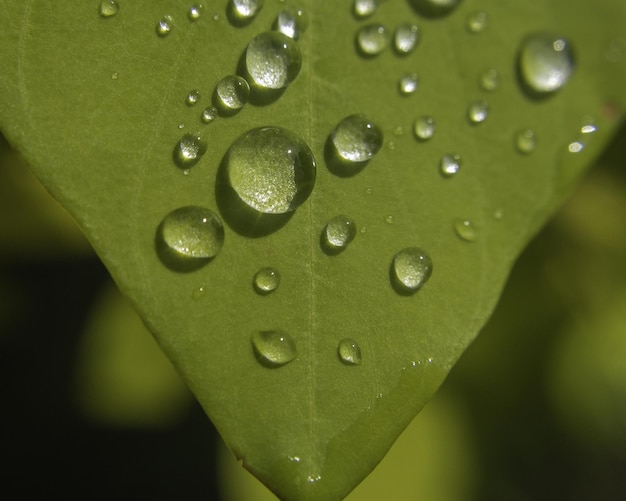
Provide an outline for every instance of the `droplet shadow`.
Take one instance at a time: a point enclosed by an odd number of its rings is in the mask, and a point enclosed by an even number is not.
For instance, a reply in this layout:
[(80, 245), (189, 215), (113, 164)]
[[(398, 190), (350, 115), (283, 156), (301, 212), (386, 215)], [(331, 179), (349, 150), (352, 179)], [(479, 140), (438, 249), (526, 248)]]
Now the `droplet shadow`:
[(408, 0), (409, 5), (410, 4), (417, 14), (423, 17), (435, 19), (444, 17), (456, 8), (460, 2), (460, 0), (452, 2), (448, 5), (442, 5), (432, 1), (433, 0)]

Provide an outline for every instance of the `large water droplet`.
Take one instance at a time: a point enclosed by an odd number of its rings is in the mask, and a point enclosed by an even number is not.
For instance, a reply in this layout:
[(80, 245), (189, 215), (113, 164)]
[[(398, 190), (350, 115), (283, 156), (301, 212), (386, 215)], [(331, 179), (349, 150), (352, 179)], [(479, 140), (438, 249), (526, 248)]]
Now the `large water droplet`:
[(330, 254), (336, 254), (344, 250), (354, 238), (356, 234), (356, 225), (352, 219), (343, 215), (337, 215), (328, 222), (323, 231), (321, 237), (322, 247), (324, 251)]
[(248, 101), (250, 93), (250, 88), (248, 82), (243, 78), (237, 75), (229, 75), (220, 80), (216, 86), (215, 93), (215, 104), (220, 108), (223, 113), (230, 114), (239, 111)]
[(468, 117), (469, 121), (473, 124), (478, 124), (483, 122), (487, 119), (489, 112), (489, 108), (488, 104), (484, 101), (477, 101), (472, 103), (471, 103), (468, 109)]
[(515, 146), (518, 151), (523, 154), (528, 154), (532, 153), (535, 149), (537, 144), (536, 133), (531, 129), (524, 129), (516, 133), (514, 140)]
[(191, 106), (196, 105), (200, 98), (200, 94), (199, 91), (194, 89), (194, 90), (189, 91), (185, 101), (188, 106)]
[(291, 83), (297, 76), (301, 68), (302, 60), (300, 52), (295, 40), (279, 32), (266, 32), (254, 37), (247, 47), (245, 57), (246, 69), (251, 78), (251, 83), (263, 89), (282, 89)]
[(288, 334), (281, 331), (276, 330), (274, 331), (265, 331), (255, 332), (252, 336), (252, 343), (255, 354), (260, 363), (267, 367), (273, 368), (283, 366), (296, 358), (297, 354), (296, 346), (292, 337)]
[(461, 219), (457, 219), (454, 223), (454, 229), (458, 237), (465, 241), (469, 242), (473, 242), (476, 240), (478, 232), (474, 224), (469, 220)]
[(253, 279), (253, 286), (256, 292), (261, 295), (267, 295), (276, 290), (280, 283), (281, 277), (279, 272), (274, 268), (270, 267), (266, 267), (258, 270)]
[(200, 4), (194, 4), (192, 5), (191, 5), (188, 12), (188, 16), (191, 21), (195, 21), (199, 19), (201, 17), (204, 6)]
[(410, 2), (418, 13), (427, 17), (439, 17), (447, 15), (454, 10), (461, 1), (462, 0), (410, 0)]
[(156, 27), (156, 33), (161, 37), (166, 37), (170, 33), (173, 28), (173, 19), (170, 15), (166, 15), (159, 20)]
[(378, 0), (354, 0), (353, 9), (354, 15), (359, 18), (365, 18), (370, 16), (374, 14), (378, 6)]
[(228, 9), (228, 14), (230, 21), (237, 25), (246, 24), (253, 20), (258, 15), (264, 4), (264, 0), (231, 0)]
[(406, 55), (413, 51), (419, 42), (419, 30), (418, 26), (414, 24), (404, 23), (397, 27), (394, 34), (394, 48), (397, 53), (401, 55)]
[(399, 90), (402, 95), (408, 95), (412, 94), (417, 90), (418, 86), (419, 79), (417, 74), (409, 74), (402, 77), (399, 82)]
[(218, 112), (216, 108), (212, 106), (208, 106), (208, 107), (204, 109), (201, 115), (201, 119), (203, 123), (207, 124), (212, 122), (216, 119), (217, 115)]
[(337, 348), (337, 351), (340, 361), (347, 365), (360, 365), (362, 360), (360, 347), (355, 340), (349, 338), (345, 338), (340, 341)]
[(174, 161), (179, 168), (187, 169), (197, 164), (200, 159), (206, 150), (206, 143), (202, 140), (198, 134), (186, 133), (177, 143), (173, 152), (173, 157)]
[(414, 133), (416, 138), (421, 141), (426, 141), (430, 139), (434, 136), (436, 129), (436, 124), (434, 119), (430, 116), (423, 116), (418, 118), (417, 118), (414, 124)]
[(157, 231), (157, 249), (162, 260), (167, 265), (176, 269), (194, 269), (204, 264), (217, 255), (223, 246), (224, 238), (224, 230), (220, 219), (209, 209), (196, 206), (186, 206), (170, 212), (162, 221)]
[(346, 117), (331, 132), (330, 139), (337, 155), (345, 161), (355, 163), (361, 163), (370, 160), (379, 150), (383, 143), (383, 135), (381, 130), (370, 120), (366, 116), (357, 114)]
[(227, 181), (241, 201), (248, 207), (258, 212), (266, 214), (282, 214), (293, 211), (307, 199), (313, 188), (316, 174), (315, 159), (307, 144), (294, 133), (278, 127), (264, 127), (250, 130), (237, 139), (228, 151), (226, 159), (226, 173)]
[(360, 29), (357, 33), (356, 41), (359, 51), (366, 56), (374, 56), (380, 54), (389, 45), (389, 35), (386, 28), (380, 24), (371, 24)]
[(393, 259), (390, 272), (392, 285), (397, 292), (407, 295), (412, 294), (419, 290), (431, 276), (433, 267), (431, 259), (426, 252), (419, 248), (415, 247), (411, 247), (402, 250), (395, 255)]
[(480, 76), (479, 83), (480, 87), (484, 90), (488, 92), (496, 91), (499, 86), (500, 79), (498, 71), (492, 68), (487, 70)]
[(524, 87), (532, 93), (543, 94), (548, 94), (556, 91), (568, 82), (574, 69), (574, 58), (566, 39), (545, 33), (539, 33), (529, 37), (523, 42), (519, 56), (519, 69)]
[(451, 177), (458, 173), (460, 169), (461, 165), (461, 159), (460, 155), (456, 154), (448, 154), (443, 156), (440, 162), (440, 173), (445, 177)]
[(307, 17), (302, 9), (297, 9), (286, 7), (281, 10), (278, 15), (275, 24), (275, 29), (281, 33), (297, 41), (305, 31), (308, 26), (308, 21)]
[(468, 16), (466, 22), (466, 26), (469, 32), (474, 33), (481, 33), (487, 28), (488, 24), (488, 16), (487, 12), (483, 11), (478, 11), (473, 13)]
[(100, 4), (99, 9), (100, 16), (106, 18), (114, 16), (118, 13), (119, 9), (119, 3), (115, 0), (102, 0)]

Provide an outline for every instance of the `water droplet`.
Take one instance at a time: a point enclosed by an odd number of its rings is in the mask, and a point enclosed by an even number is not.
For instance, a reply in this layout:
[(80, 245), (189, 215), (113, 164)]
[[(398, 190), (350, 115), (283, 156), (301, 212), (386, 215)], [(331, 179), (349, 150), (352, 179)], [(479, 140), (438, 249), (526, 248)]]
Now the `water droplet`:
[(477, 235), (477, 230), (475, 226), (470, 220), (459, 219), (454, 222), (454, 229), (457, 235), (463, 240), (469, 242), (475, 242)]
[(380, 129), (364, 115), (351, 115), (342, 120), (332, 131), (330, 137), (336, 152), (343, 160), (350, 162), (359, 163), (368, 161), (378, 152), (383, 143), (383, 135)]
[(200, 159), (206, 150), (206, 143), (202, 140), (198, 134), (186, 133), (188, 134), (183, 135), (176, 145), (173, 152), (173, 157), (174, 161), (178, 167), (187, 169), (197, 164)]
[(119, 73), (117, 72), (113, 72), (111, 76), (112, 81), (113, 80), (117, 80), (119, 77)]
[(515, 136), (515, 146), (518, 152), (525, 154), (530, 154), (535, 150), (537, 143), (536, 135), (533, 129), (525, 129), (517, 132)]
[(396, 149), (396, 144), (394, 140), (392, 139), (387, 142), (387, 148), (392, 151)]
[(200, 4), (194, 4), (192, 5), (191, 5), (188, 12), (188, 16), (191, 21), (195, 21), (199, 19), (201, 17), (203, 8), (205, 8)]
[(294, 133), (278, 127), (264, 127), (250, 130), (237, 139), (231, 146), (227, 153), (226, 174), (228, 182), (240, 200), (248, 207), (265, 214), (281, 214), (293, 211), (307, 199), (313, 188), (316, 174), (315, 159), (307, 144)]
[(436, 129), (436, 124), (434, 119), (430, 116), (422, 116), (417, 118), (414, 124), (414, 133), (417, 139), (422, 141), (426, 141), (430, 139), (434, 136)]
[(217, 21), (221, 20), (219, 19), (221, 18), (219, 13), (214, 13), (212, 16), (213, 21), (217, 22)]
[(166, 215), (159, 226), (157, 234), (158, 238), (158, 245), (157, 249), (161, 258), (166, 265), (181, 269), (187, 265), (195, 267), (205, 264), (219, 253), (223, 245), (224, 239), (224, 230), (220, 219), (210, 209), (194, 206), (187, 206), (175, 210)]
[(359, 30), (356, 37), (357, 45), (361, 53), (366, 56), (374, 56), (380, 54), (389, 45), (389, 36), (385, 26), (378, 24), (372, 24), (364, 27)]
[(469, 32), (474, 33), (481, 33), (487, 28), (488, 24), (488, 16), (487, 12), (483, 11), (478, 11), (473, 13), (468, 16), (466, 22), (466, 26)]
[(212, 106), (209, 106), (203, 110), (201, 117), (202, 122), (206, 124), (213, 122), (216, 118), (218, 112), (216, 108)]
[(440, 170), (441, 174), (445, 177), (451, 177), (455, 175), (459, 170), (461, 166), (461, 157), (457, 154), (449, 154), (443, 156), (440, 162)]
[(360, 365), (362, 360), (360, 347), (355, 340), (349, 338), (345, 338), (340, 341), (338, 345), (337, 352), (340, 359), (344, 364), (349, 365)]
[(228, 11), (232, 21), (236, 24), (247, 23), (254, 19), (258, 15), (264, 4), (264, 0), (231, 0)]
[(300, 70), (302, 61), (301, 55), (295, 40), (279, 32), (265, 32), (252, 39), (247, 48), (245, 58), (247, 71), (251, 78), (251, 83), (263, 89), (282, 89), (291, 83), (297, 76)]
[(402, 77), (399, 82), (399, 90), (402, 95), (408, 95), (412, 94), (417, 90), (418, 86), (418, 74), (409, 74)]
[(406, 55), (413, 51), (419, 42), (419, 30), (418, 26), (414, 24), (404, 23), (397, 27), (394, 34), (394, 48), (397, 53), (401, 55)]
[(201, 299), (204, 295), (206, 291), (205, 286), (201, 286), (197, 288), (192, 292), (192, 299), (197, 300)]
[(276, 330), (274, 331), (265, 331), (255, 332), (252, 336), (252, 342), (253, 348), (259, 362), (268, 367), (280, 367), (294, 360), (297, 355), (296, 346), (292, 337), (288, 334), (281, 331)]
[(568, 145), (568, 151), (571, 153), (579, 153), (584, 150), (585, 146), (582, 142), (578, 141), (574, 141)]
[(243, 78), (237, 75), (229, 75), (220, 80), (216, 86), (215, 92), (216, 100), (216, 104), (219, 105), (223, 112), (228, 113), (233, 113), (239, 111), (248, 101), (250, 90), (248, 82)]
[(274, 268), (270, 267), (266, 267), (258, 270), (253, 279), (253, 285), (256, 292), (261, 295), (267, 295), (276, 290), (280, 283), (281, 277), (279, 272)]
[(119, 3), (115, 0), (102, 0), (100, 4), (99, 9), (100, 16), (106, 18), (114, 16), (118, 13), (119, 9)]
[(589, 121), (589, 122), (584, 124), (581, 128), (581, 133), (584, 134), (589, 134), (594, 133), (597, 131), (597, 127), (593, 122)]
[(359, 18), (365, 18), (370, 16), (374, 14), (378, 6), (378, 0), (354, 0), (353, 9), (355, 16)]
[(493, 214), (494, 219), (499, 220), (503, 219), (504, 215), (504, 210), (501, 208), (499, 208), (495, 210)]
[(157, 24), (156, 29), (157, 34), (161, 37), (166, 37), (171, 31), (173, 27), (173, 19), (170, 15), (166, 15), (159, 20)]
[(189, 92), (186, 98), (186, 103), (188, 106), (192, 106), (196, 104), (199, 100), (200, 99), (200, 95), (199, 91), (194, 89), (194, 90), (189, 91)]
[(385, 216), (385, 222), (388, 224), (392, 224), (394, 223), (394, 219), (392, 215), (389, 215)]
[(555, 92), (568, 82), (574, 69), (574, 59), (567, 40), (550, 34), (540, 33), (531, 36), (524, 41), (521, 48), (519, 58), (519, 69), (525, 87), (533, 93), (544, 94)]
[(394, 136), (398, 137), (404, 135), (404, 129), (401, 125), (397, 125), (399, 126), (394, 127), (393, 132)]
[(391, 270), (391, 278), (392, 284), (397, 292), (404, 294), (412, 294), (421, 288), (430, 277), (432, 273), (432, 261), (426, 252), (419, 248), (415, 247), (411, 247), (402, 250), (395, 255), (392, 261)]
[(275, 29), (281, 33), (295, 40), (299, 39), (301, 35), (305, 32), (308, 25), (308, 20), (303, 10), (301, 9), (295, 9), (287, 7), (280, 11), (275, 22)]
[(480, 76), (479, 83), (481, 88), (488, 92), (496, 91), (499, 86), (500, 78), (498, 71), (492, 68), (487, 70)]
[(343, 215), (338, 215), (330, 220), (325, 227), (322, 233), (322, 246), (326, 253), (335, 254), (343, 251), (354, 238), (356, 234), (356, 225), (352, 219)]
[(410, 0), (410, 2), (418, 13), (427, 17), (441, 17), (446, 15), (453, 11), (455, 7), (459, 4), (461, 0)]
[(310, 483), (314, 483), (317, 482), (321, 480), (321, 476), (318, 474), (312, 474), (307, 477), (307, 481)]
[(471, 103), (468, 109), (468, 117), (469, 121), (473, 124), (478, 124), (483, 122), (487, 119), (489, 111), (488, 103), (484, 101), (478, 101)]

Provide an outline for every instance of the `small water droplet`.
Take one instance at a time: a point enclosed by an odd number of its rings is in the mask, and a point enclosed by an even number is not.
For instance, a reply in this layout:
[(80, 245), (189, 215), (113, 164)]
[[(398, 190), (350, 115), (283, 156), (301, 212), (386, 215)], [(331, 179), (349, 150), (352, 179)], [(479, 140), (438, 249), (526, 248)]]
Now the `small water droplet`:
[(454, 223), (454, 229), (459, 238), (467, 242), (475, 242), (477, 235), (477, 230), (474, 224), (470, 220), (458, 219)]
[(579, 153), (584, 150), (585, 146), (582, 142), (578, 141), (574, 141), (568, 145), (568, 151), (571, 153)]
[(525, 129), (517, 132), (515, 136), (515, 146), (518, 152), (525, 154), (530, 154), (535, 150), (537, 143), (536, 135), (533, 129)]
[(483, 11), (478, 11), (470, 14), (467, 18), (466, 22), (466, 26), (469, 32), (474, 33), (481, 33), (487, 28), (488, 24), (488, 16), (487, 12)]
[(501, 208), (499, 208), (495, 210), (493, 214), (494, 219), (499, 220), (503, 219), (504, 215), (504, 210)]
[(489, 106), (487, 102), (483, 101), (477, 101), (472, 103), (471, 103), (468, 109), (468, 117), (469, 121), (473, 124), (478, 124), (483, 122), (487, 119), (489, 112)]
[(461, 164), (461, 159), (460, 155), (456, 154), (448, 154), (443, 156), (440, 162), (440, 170), (441, 174), (445, 177), (451, 177), (455, 175), (460, 170)]
[(422, 116), (417, 118), (414, 124), (414, 132), (415, 136), (418, 140), (425, 141), (430, 139), (434, 136), (436, 129), (436, 124), (434, 119), (430, 116)]
[(314, 483), (317, 482), (321, 480), (321, 476), (318, 474), (312, 474), (307, 477), (307, 481), (310, 483)]
[(204, 6), (200, 4), (194, 4), (192, 5), (191, 5), (188, 12), (188, 16), (191, 21), (195, 21), (199, 19), (201, 17)]
[(264, 127), (253, 129), (240, 136), (231, 146), (227, 153), (226, 174), (228, 182), (238, 197), (248, 207), (263, 214), (282, 214), (293, 211), (307, 199), (313, 188), (316, 175), (315, 159), (308, 145), (294, 133), (280, 127)]
[(528, 37), (522, 44), (519, 57), (519, 67), (524, 86), (533, 93), (546, 94), (557, 91), (568, 82), (574, 69), (574, 59), (567, 40), (563, 38), (544, 33), (539, 33)]
[(462, 0), (410, 0), (410, 2), (418, 13), (427, 17), (442, 17), (452, 12)]
[(380, 149), (383, 143), (383, 135), (381, 130), (371, 121), (363, 115), (352, 115), (345, 118), (340, 122), (336, 126), (331, 133), (330, 138), (336, 152), (340, 158), (348, 162), (359, 163), (365, 162), (371, 159)]
[(197, 288), (192, 292), (192, 299), (197, 301), (203, 297), (206, 291), (204, 286), (201, 286)]
[(219, 19), (221, 18), (219, 13), (214, 13), (212, 16), (213, 21), (217, 22), (217, 21), (221, 20)]
[(360, 365), (362, 360), (360, 347), (357, 342), (349, 338), (345, 338), (340, 341), (337, 348), (337, 352), (340, 359), (343, 364), (347, 365)]
[(365, 192), (367, 195), (371, 195), (373, 191), (371, 187), (367, 187), (365, 190)]
[(173, 157), (174, 161), (178, 167), (186, 169), (196, 165), (206, 150), (206, 144), (198, 134), (185, 133), (177, 143), (173, 152)]
[(288, 458), (288, 460), (294, 463), (300, 463), (301, 460), (299, 456), (293, 456), (289, 455)]
[(392, 284), (397, 292), (404, 294), (413, 294), (423, 286), (430, 277), (432, 273), (432, 261), (426, 252), (419, 248), (415, 247), (411, 247), (402, 250), (395, 255), (392, 261), (391, 270), (391, 278)]
[(292, 337), (288, 334), (281, 331), (276, 330), (272, 331), (263, 331), (255, 332), (252, 336), (252, 343), (254, 351), (260, 363), (267, 367), (273, 368), (283, 366), (296, 358), (297, 354), (296, 346)]
[(166, 15), (159, 20), (156, 27), (156, 33), (161, 37), (166, 37), (171, 31), (173, 27), (173, 19), (170, 15)]
[(393, 132), (394, 136), (399, 137), (403, 135), (404, 135), (404, 130), (403, 126), (399, 125), (395, 127), (394, 126)]
[(114, 16), (118, 13), (119, 9), (119, 3), (115, 0), (102, 0), (99, 7), (99, 12), (101, 17), (108, 18)]
[(321, 239), (324, 251), (331, 254), (335, 254), (343, 251), (354, 238), (356, 234), (356, 225), (352, 219), (343, 215), (338, 215), (331, 219), (324, 228)]
[(399, 90), (402, 95), (410, 95), (414, 93), (418, 87), (418, 75), (414, 73), (415, 74), (409, 74), (402, 77), (399, 82)]
[(365, 18), (370, 16), (374, 14), (378, 6), (378, 0), (354, 0), (353, 9), (354, 15), (359, 18)]
[(266, 32), (255, 36), (247, 46), (245, 57), (247, 71), (251, 78), (253, 84), (263, 89), (281, 89), (287, 87), (297, 76), (301, 68), (302, 60), (299, 48), (295, 40), (280, 32)]
[(257, 271), (253, 279), (253, 286), (256, 292), (261, 295), (268, 295), (277, 289), (280, 283), (281, 277), (279, 272), (274, 268), (268, 266)]
[(356, 41), (359, 51), (366, 56), (374, 56), (380, 54), (389, 45), (389, 35), (385, 27), (380, 24), (371, 24), (360, 29), (357, 33)]
[(193, 263), (200, 265), (204, 264), (219, 253), (223, 245), (224, 239), (224, 230), (220, 219), (209, 209), (196, 206), (187, 206), (176, 209), (165, 216), (158, 228), (158, 252), (165, 264), (178, 267)]
[(305, 31), (308, 26), (308, 21), (307, 17), (302, 9), (288, 8), (282, 8), (278, 15), (275, 24), (275, 29), (281, 33), (297, 41)]
[(413, 51), (419, 42), (419, 36), (420, 34), (418, 26), (414, 24), (404, 23), (397, 27), (394, 34), (394, 48), (397, 53), (401, 55), (406, 55)]
[(186, 101), (185, 101), (188, 106), (191, 106), (196, 105), (200, 98), (200, 94), (199, 91), (194, 89), (194, 90), (189, 91), (188, 95), (187, 93)]
[(589, 134), (594, 133), (598, 130), (597, 129), (596, 125), (594, 123), (590, 122), (585, 124), (581, 127), (581, 133), (584, 134)]
[(229, 6), (229, 14), (235, 24), (248, 23), (256, 17), (264, 5), (264, 0), (231, 0)]
[(237, 75), (229, 75), (220, 80), (216, 86), (215, 90), (216, 102), (225, 113), (233, 113), (239, 111), (248, 102), (250, 91), (249, 83), (243, 78)]
[(392, 224), (394, 223), (394, 219), (392, 215), (389, 215), (385, 216), (385, 222), (388, 224)]
[(499, 86), (500, 80), (499, 72), (495, 69), (491, 68), (487, 70), (480, 76), (479, 83), (480, 87), (485, 91), (490, 92), (496, 91)]
[(202, 122), (206, 124), (213, 122), (216, 118), (218, 112), (216, 108), (212, 106), (209, 106), (203, 110), (201, 117)]
[(112, 81), (113, 80), (117, 80), (119, 77), (119, 73), (117, 72), (113, 72), (111, 76)]

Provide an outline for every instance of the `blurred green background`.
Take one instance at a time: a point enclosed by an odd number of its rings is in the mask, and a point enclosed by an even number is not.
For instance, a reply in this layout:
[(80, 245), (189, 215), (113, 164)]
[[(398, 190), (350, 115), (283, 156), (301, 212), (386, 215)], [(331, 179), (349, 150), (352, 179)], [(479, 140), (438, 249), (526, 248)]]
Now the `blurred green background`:
[[(348, 501), (391, 499), (399, 501), (570, 500), (626, 500), (626, 170), (626, 126), (563, 207), (520, 257), (491, 321), (454, 369), (438, 394), (409, 427), (373, 474), (348, 497)], [(19, 498), (37, 498), (56, 494), (93, 500), (119, 498), (240, 501), (260, 501), (276, 499), (238, 465), (115, 285), (73, 222), (22, 165), (17, 154), (0, 137), (0, 389), (3, 399), (1, 423), (3, 465), (0, 475), (5, 492), (19, 492)]]

